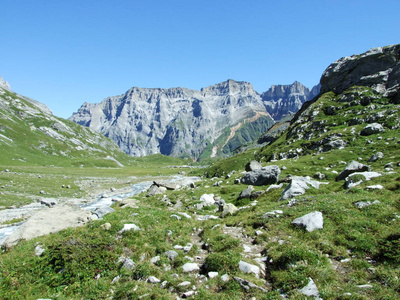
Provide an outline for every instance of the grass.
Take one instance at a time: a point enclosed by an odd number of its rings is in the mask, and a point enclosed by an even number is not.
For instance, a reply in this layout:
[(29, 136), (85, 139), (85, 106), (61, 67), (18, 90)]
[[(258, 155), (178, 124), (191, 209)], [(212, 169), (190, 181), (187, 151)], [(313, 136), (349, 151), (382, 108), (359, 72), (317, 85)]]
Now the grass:
[[(295, 120), (289, 130), (267, 148), (249, 150), (239, 155), (218, 161), (207, 169), (192, 169), (187, 173), (207, 175), (193, 189), (185, 188), (150, 197), (141, 194), (134, 197), (138, 203), (138, 208), (122, 208), (114, 204), (115, 213), (107, 214), (103, 219), (92, 221), (83, 227), (64, 230), (58, 233), (23, 242), (0, 254), (0, 299), (34, 299), (43, 298), (66, 299), (138, 299), (174, 299), (189, 290), (197, 291), (193, 299), (281, 299), (282, 292), (290, 299), (305, 299), (299, 290), (307, 284), (310, 277), (314, 280), (323, 299), (396, 299), (400, 297), (399, 237), (400, 207), (399, 200), (400, 180), (398, 163), (400, 159), (398, 130), (391, 116), (385, 125), (385, 132), (366, 137), (357, 135), (366, 124), (348, 125), (349, 120), (357, 116), (365, 119), (380, 111), (395, 110), (392, 104), (381, 98), (349, 105), (338, 101), (340, 96), (329, 93), (311, 106), (310, 112), (318, 110), (319, 114), (307, 121), (310, 139), (298, 139), (298, 134), (304, 134)], [(111, 186), (122, 189), (132, 183), (158, 177), (167, 177), (189, 169), (176, 167), (188, 162), (159, 156), (125, 159), (125, 167), (90, 165), (88, 161), (98, 160), (88, 157), (83, 167), (63, 161), (51, 166), (43, 166), (37, 162), (6, 161), (0, 170), (1, 206), (19, 205), (33, 201), (45, 190), (45, 197), (89, 197), (100, 190), (109, 190)], [(260, 195), (255, 201), (248, 199), (238, 201), (238, 196), (247, 186), (234, 183), (235, 179), (240, 179), (246, 163), (257, 158), (264, 165), (277, 164), (281, 169), (280, 180), (292, 175), (313, 177), (315, 173), (322, 173), (329, 184), (321, 185), (319, 189), (311, 188), (293, 202), (279, 200), (286, 183), (279, 189), (273, 189)], [(351, 160), (357, 160), (368, 165), (382, 175), (348, 190), (344, 189), (344, 182), (334, 180)], [(243, 251), (244, 239), (250, 240), (267, 262), (267, 273), (260, 278), (240, 271), (237, 264), (241, 260), (256, 264), (251, 256)], [(205, 215), (221, 216), (216, 205), (198, 210), (196, 206), (202, 194), (211, 194), (237, 206), (239, 210), (235, 214), (214, 220), (200, 221), (196, 218)], [(321, 211), (324, 219), (323, 229), (310, 232), (292, 225), (292, 221), (313, 211)], [(317, 148), (308, 148), (334, 133), (346, 142), (346, 147), (322, 152)], [(202, 263), (200, 274), (183, 272), (182, 265), (193, 260)], [(234, 279), (235, 275), (268, 290), (244, 289)], [(279, 157), (279, 153), (292, 153), (298, 148), (303, 149), (297, 157), (271, 161), (271, 156)], [(136, 263), (132, 270), (121, 268), (120, 257), (128, 257)], [(133, 223), (140, 227), (140, 231), (119, 233), (124, 224)], [(355, 202), (376, 200), (380, 203), (358, 209)], [(384, 157), (376, 162), (367, 162), (372, 154), (378, 151), (384, 152)], [(284, 211), (279, 217), (263, 218), (264, 213), (275, 210)], [(240, 228), (243, 233), (240, 237), (228, 233), (225, 228)], [(34, 249), (39, 243), (45, 250), (44, 256), (34, 256)], [(194, 245), (189, 252), (174, 249), (176, 245), (186, 246), (189, 242)], [(372, 98), (371, 91), (356, 87), (357, 94)], [(170, 250), (178, 252), (177, 258), (172, 261), (163, 253)], [(149, 276), (156, 276), (165, 285), (148, 283)], [(170, 216), (184, 211), (192, 217), (178, 219)], [(384, 190), (367, 190), (366, 186), (381, 184)], [(216, 278), (207, 278), (210, 271), (220, 272)], [(256, 186), (254, 191), (266, 191), (267, 186)], [(220, 277), (227, 273), (231, 279), (225, 283)], [(111, 230), (103, 230), (104, 223), (111, 223)], [(185, 281), (191, 282), (187, 288), (179, 285)], [(393, 171), (384, 169), (392, 161)], [(159, 259), (155, 264), (150, 261), (157, 255)], [(368, 283), (372, 288), (359, 288)], [(69, 189), (60, 186), (70, 185)], [(375, 105), (375, 112), (370, 105)]]

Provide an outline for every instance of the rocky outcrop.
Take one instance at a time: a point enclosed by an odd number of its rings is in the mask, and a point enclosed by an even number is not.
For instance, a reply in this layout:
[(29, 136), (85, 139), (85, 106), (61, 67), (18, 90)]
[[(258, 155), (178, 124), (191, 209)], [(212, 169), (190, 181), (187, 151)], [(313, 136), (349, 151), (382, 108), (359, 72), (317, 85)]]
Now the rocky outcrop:
[(272, 85), (270, 89), (266, 92), (261, 95), (263, 101), (268, 112), (275, 120), (279, 120), (286, 116), (296, 113), (306, 101), (308, 101), (312, 99), (319, 94), (320, 85), (315, 86), (310, 90), (299, 82), (295, 81), (292, 85)]
[(400, 101), (400, 44), (390, 46), (374, 48), (362, 54), (344, 57), (331, 64), (324, 72), (321, 78), (321, 93), (332, 91), (338, 94), (355, 85), (371, 87), (377, 92), (387, 97), (396, 99), (396, 101)]

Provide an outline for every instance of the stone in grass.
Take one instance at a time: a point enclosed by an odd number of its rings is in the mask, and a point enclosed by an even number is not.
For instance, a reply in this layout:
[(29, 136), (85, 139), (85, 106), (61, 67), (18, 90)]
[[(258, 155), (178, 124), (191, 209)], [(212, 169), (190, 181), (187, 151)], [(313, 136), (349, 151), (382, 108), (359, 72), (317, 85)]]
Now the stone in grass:
[(254, 274), (257, 278), (259, 278), (260, 272), (260, 268), (258, 266), (254, 265), (251, 264), (243, 261), (240, 261), (239, 264), (239, 269), (244, 273), (250, 273)]
[(369, 171), (369, 166), (363, 164), (353, 160), (354, 161), (351, 161), (341, 173), (336, 177), (336, 181), (344, 180), (347, 177), (351, 174), (353, 173), (360, 172), (364, 172)]
[(176, 260), (174, 259), (177, 258), (179, 254), (175, 251), (174, 250), (170, 250), (165, 252), (164, 251), (164, 255), (168, 257), (167, 258), (171, 261), (172, 261)]
[(228, 203), (223, 206), (223, 210), (221, 216), (223, 218), (229, 215), (233, 215), (234, 214), (239, 210), (235, 205), (231, 203)]
[(149, 276), (147, 280), (147, 282), (154, 284), (160, 283), (162, 281), (154, 276)]
[(273, 184), (277, 182), (278, 182), (279, 176), (281, 172), (279, 166), (274, 165), (270, 165), (272, 166), (262, 167), (261, 169), (245, 173), (241, 179), (241, 183), (244, 184), (259, 186), (264, 185)]
[(183, 272), (188, 273), (193, 272), (201, 270), (200, 269), (198, 265), (199, 264), (193, 263), (187, 263), (182, 266)]
[(45, 251), (45, 250), (42, 245), (37, 245), (35, 248), (35, 256), (39, 256), (38, 257), (42, 256)]
[(367, 136), (374, 134), (376, 134), (384, 131), (384, 129), (382, 125), (378, 123), (371, 123), (373, 124), (369, 124), (365, 127), (363, 129), (360, 133), (360, 135)]
[(123, 232), (132, 230), (133, 231), (140, 231), (141, 229), (137, 225), (133, 224), (124, 224), (124, 226), (119, 232), (119, 233), (123, 233)]
[(132, 271), (135, 267), (136, 266), (133, 260), (129, 258), (122, 256), (118, 259), (119, 264), (120, 263), (122, 263), (122, 265), (121, 267), (129, 271)]
[(384, 154), (381, 152), (376, 152), (378, 153), (373, 154), (368, 161), (369, 162), (374, 162), (384, 157)]
[(257, 289), (262, 291), (266, 293), (267, 291), (267, 290), (261, 287), (260, 287), (253, 283), (249, 281), (243, 279), (239, 277), (234, 277), (234, 280), (238, 282), (242, 288), (248, 291), (251, 289)]
[(214, 278), (218, 276), (219, 275), (218, 272), (208, 272), (208, 277), (210, 278)]
[(323, 227), (323, 216), (321, 212), (315, 211), (310, 213), (296, 219), (292, 222), (293, 225), (305, 228), (308, 232), (311, 232), (318, 229), (322, 229)]
[(318, 300), (322, 300), (322, 298), (320, 297), (318, 289), (315, 283), (312, 278), (309, 278), (309, 282), (306, 286), (299, 290), (299, 292), (306, 296), (310, 297), (314, 297), (314, 299)]

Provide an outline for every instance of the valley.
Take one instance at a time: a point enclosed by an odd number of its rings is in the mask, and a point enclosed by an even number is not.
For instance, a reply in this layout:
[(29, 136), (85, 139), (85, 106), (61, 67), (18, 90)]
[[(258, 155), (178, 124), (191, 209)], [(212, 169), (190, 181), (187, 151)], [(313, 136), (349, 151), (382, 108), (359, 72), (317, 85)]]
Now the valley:
[[(125, 153), (106, 137), (83, 126), (55, 117), (42, 106), (4, 87), (0, 88), (0, 152), (0, 229), (20, 225), (16, 231), (28, 232), (35, 227), (47, 230), (42, 236), (11, 235), (4, 241), (0, 258), (0, 299), (345, 299), (398, 299), (400, 295), (400, 237), (398, 231), (400, 219), (400, 109), (400, 44), (372, 49), (362, 54), (342, 58), (331, 64), (322, 75), (320, 90), (312, 100), (304, 102), (293, 116), (269, 122), (266, 108), (252, 98), (238, 97), (240, 91), (255, 96), (249, 84), (232, 80), (197, 91), (177, 88), (168, 90), (133, 88), (121, 97), (110, 97), (101, 104), (110, 110), (109, 118), (85, 119), (86, 113), (98, 106), (85, 104), (76, 117), (83, 123), (105, 129), (110, 122), (118, 123), (117, 115), (125, 122), (134, 116), (129, 109), (138, 103), (153, 106), (156, 118), (149, 123), (143, 122), (150, 114), (137, 114), (149, 139), (143, 144), (157, 149), (152, 125), (168, 124), (166, 143), (170, 156), (160, 154), (150, 155), (138, 145)], [(203, 150), (182, 146), (191, 134), (199, 138), (195, 143), (205, 144), (196, 126), (213, 118), (225, 124), (207, 138), (207, 154), (203, 160), (197, 160)], [(211, 109), (195, 100), (174, 102), (170, 96), (184, 100), (197, 93), (212, 94), (219, 108)], [(284, 105), (285, 88), (278, 86), (270, 89), (280, 97), (276, 102)], [(176, 106), (191, 113), (178, 116), (162, 111)], [(55, 225), (66, 219), (71, 211), (72, 225), (58, 230)], [(233, 121), (222, 112), (231, 110), (242, 117)], [(268, 128), (250, 141), (249, 137), (267, 124)], [(285, 117), (285, 113), (274, 111), (275, 116)], [(20, 214), (27, 207), (33, 208), (29, 213)], [(243, 108), (235, 112), (233, 103)], [(210, 160), (209, 154), (221, 154)], [(206, 108), (213, 112), (205, 117)], [(191, 150), (183, 156), (182, 149)], [(92, 204), (90, 211), (83, 207)]]

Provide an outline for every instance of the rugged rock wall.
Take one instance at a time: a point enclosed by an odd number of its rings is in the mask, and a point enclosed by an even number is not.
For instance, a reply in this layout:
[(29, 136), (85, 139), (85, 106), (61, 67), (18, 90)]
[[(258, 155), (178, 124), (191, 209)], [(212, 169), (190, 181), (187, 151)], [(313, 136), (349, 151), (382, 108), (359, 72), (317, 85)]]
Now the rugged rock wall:
[[(305, 87), (296, 81), (293, 85), (274, 87), (262, 97), (255, 91), (250, 83), (228, 80), (221, 83), (201, 89), (200, 91), (183, 88), (157, 89), (141, 88), (134, 87), (123, 95), (107, 98), (98, 104), (85, 103), (70, 119), (79, 124), (87, 126), (94, 130), (102, 133), (115, 141), (124, 152), (136, 156), (143, 156), (151, 154), (160, 153), (167, 155), (196, 159), (209, 152), (214, 156), (217, 151), (232, 151), (238, 140), (233, 138), (243, 124), (255, 123), (253, 127), (247, 126), (245, 137), (237, 139), (247, 142), (257, 139), (260, 134), (266, 130), (266, 124), (273, 124), (273, 120), (268, 112), (273, 112), (276, 117), (280, 118), (284, 115), (296, 112), (315, 92), (311, 92)], [(257, 138), (248, 129), (257, 132)], [(262, 128), (254, 128), (261, 124)]]
[(249, 83), (229, 80), (219, 84), (204, 88), (199, 91), (182, 88), (160, 89), (132, 88), (123, 95), (108, 98), (99, 104), (92, 104), (86, 103), (70, 118), (75, 122), (89, 127), (94, 130), (102, 133), (114, 140), (126, 153), (136, 156), (141, 156), (158, 153), (167, 155), (183, 157), (198, 158), (205, 148), (216, 140), (223, 132), (225, 128), (236, 125), (246, 118), (250, 118), (257, 114), (268, 115), (259, 95)]

